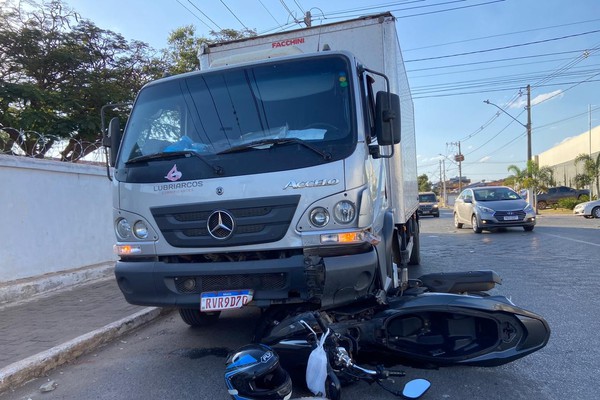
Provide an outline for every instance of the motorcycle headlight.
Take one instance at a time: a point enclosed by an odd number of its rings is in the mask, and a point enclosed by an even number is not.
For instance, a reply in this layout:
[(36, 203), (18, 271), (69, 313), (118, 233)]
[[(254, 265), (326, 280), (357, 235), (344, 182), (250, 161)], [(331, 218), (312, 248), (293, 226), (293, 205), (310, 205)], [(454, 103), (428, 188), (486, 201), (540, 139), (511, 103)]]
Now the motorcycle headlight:
[(309, 218), (311, 223), (312, 224), (316, 227), (322, 227), (326, 225), (329, 221), (330, 218), (329, 213), (325, 208), (321, 207), (317, 207), (311, 210)]
[(132, 236), (131, 235), (132, 231), (130, 223), (124, 218), (119, 218), (115, 223), (115, 229), (117, 237), (121, 239), (127, 239)]
[(356, 209), (353, 203), (346, 200), (344, 200), (337, 203), (334, 207), (333, 214), (335, 221), (341, 224), (347, 224), (351, 223), (354, 219), (356, 214)]
[(142, 221), (140, 220), (135, 223), (133, 227), (133, 234), (139, 239), (146, 239), (148, 236), (148, 228), (146, 224)]

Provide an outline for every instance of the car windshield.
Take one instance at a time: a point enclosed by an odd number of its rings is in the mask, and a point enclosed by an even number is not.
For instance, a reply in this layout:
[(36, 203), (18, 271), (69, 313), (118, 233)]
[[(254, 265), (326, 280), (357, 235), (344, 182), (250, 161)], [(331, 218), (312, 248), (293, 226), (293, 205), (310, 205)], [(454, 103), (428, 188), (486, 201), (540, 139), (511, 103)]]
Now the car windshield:
[(477, 201), (494, 201), (513, 200), (522, 199), (517, 193), (512, 190), (508, 188), (482, 188), (473, 190), (475, 199)]
[[(348, 59), (339, 55), (330, 55), (314, 59), (276, 62), (204, 73), (190, 74), (157, 82), (143, 89), (137, 99), (126, 129), (119, 157), (121, 165), (133, 165), (130, 160), (159, 160), (160, 157), (147, 158), (149, 156), (181, 151), (193, 151), (204, 157), (215, 158), (241, 157), (267, 149), (280, 154), (298, 149), (315, 163), (331, 161), (345, 157), (353, 150), (356, 140), (353, 134), (353, 112)], [(288, 167), (289, 163), (282, 163), (281, 169)]]
[(436, 202), (437, 200), (435, 194), (419, 194), (419, 202)]

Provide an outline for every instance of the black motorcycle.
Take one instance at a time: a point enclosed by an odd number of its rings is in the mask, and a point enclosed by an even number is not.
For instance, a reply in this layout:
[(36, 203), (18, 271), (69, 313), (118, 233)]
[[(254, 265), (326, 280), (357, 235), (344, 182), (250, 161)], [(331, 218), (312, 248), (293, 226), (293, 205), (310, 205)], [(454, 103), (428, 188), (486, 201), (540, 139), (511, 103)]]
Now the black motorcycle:
[(330, 331), (324, 347), (327, 352), (330, 398), (334, 398), (339, 384), (360, 378), (380, 382), (386, 376), (373, 371), (357, 374), (355, 360), (395, 365), (406, 364), (428, 367), (458, 365), (497, 366), (519, 359), (544, 347), (549, 340), (550, 329), (543, 317), (517, 306), (504, 296), (491, 295), (487, 292), (502, 280), (494, 271), (468, 271), (470, 272), (429, 274), (403, 283), (396, 293), (329, 310), (309, 311), (278, 310), (266, 315), (262, 330), (258, 335), (261, 342), (270, 346), (279, 354), (285, 369), (292, 370), (306, 368), (308, 358), (322, 335)]

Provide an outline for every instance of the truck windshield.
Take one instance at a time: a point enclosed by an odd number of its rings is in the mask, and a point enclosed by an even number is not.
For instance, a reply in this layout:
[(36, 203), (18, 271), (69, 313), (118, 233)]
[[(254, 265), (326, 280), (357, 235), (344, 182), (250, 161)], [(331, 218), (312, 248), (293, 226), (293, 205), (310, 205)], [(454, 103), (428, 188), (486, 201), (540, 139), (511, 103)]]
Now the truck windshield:
[[(261, 171), (287, 169), (338, 160), (348, 156), (356, 144), (354, 131), (351, 80), (348, 60), (339, 54), (308, 59), (299, 59), (199, 73), (193, 73), (163, 80), (145, 87), (138, 96), (125, 133), (119, 157), (121, 166), (133, 166), (139, 164), (136, 160), (158, 160), (162, 154), (184, 151), (195, 151), (208, 162), (226, 166), (226, 172), (237, 174), (248, 170), (248, 165), (242, 158), (268, 150), (268, 157), (261, 156)], [(242, 162), (228, 163), (233, 157)], [(240, 171), (231, 172), (239, 164)], [(299, 160), (290, 161), (295, 154)]]

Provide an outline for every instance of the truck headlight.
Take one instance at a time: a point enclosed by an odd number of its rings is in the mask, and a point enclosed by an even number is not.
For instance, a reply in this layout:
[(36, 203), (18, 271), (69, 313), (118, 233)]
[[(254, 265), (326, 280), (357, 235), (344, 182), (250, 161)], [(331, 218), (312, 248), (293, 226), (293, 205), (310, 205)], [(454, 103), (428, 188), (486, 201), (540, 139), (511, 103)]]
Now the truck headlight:
[(329, 213), (325, 208), (321, 207), (317, 207), (313, 209), (312, 209), (310, 213), (310, 217), (309, 217), (311, 224), (312, 224), (317, 227), (322, 227), (328, 224), (330, 218)]
[(121, 239), (126, 239), (130, 237), (132, 232), (131, 226), (129, 222), (124, 218), (119, 218), (115, 223), (115, 229), (117, 237)]
[(352, 202), (345, 200), (339, 202), (334, 206), (333, 215), (335, 221), (341, 224), (348, 224), (354, 220), (356, 213), (356, 207)]
[(133, 227), (133, 234), (139, 239), (146, 239), (148, 236), (148, 228), (144, 221), (138, 220), (140, 221), (135, 222), (134, 226)]

